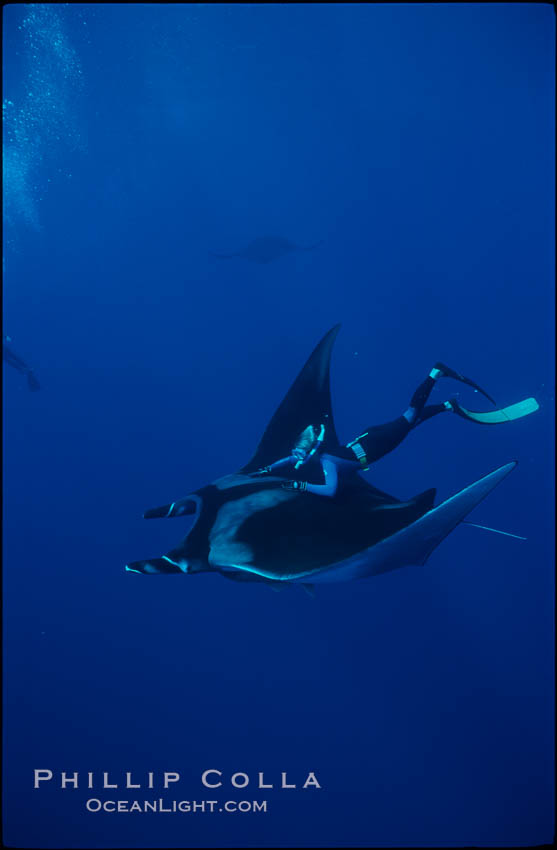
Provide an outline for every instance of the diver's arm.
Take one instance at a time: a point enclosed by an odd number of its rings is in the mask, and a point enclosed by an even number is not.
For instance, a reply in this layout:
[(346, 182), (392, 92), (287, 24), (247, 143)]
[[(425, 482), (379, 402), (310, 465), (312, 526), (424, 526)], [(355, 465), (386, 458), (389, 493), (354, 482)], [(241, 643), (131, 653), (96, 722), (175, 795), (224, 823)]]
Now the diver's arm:
[(308, 483), (306, 485), (306, 491), (318, 495), (329, 497), (333, 497), (336, 493), (338, 485), (338, 471), (335, 463), (326, 457), (322, 457), (320, 460), (325, 480), (325, 484), (319, 485)]
[(285, 458), (279, 460), (270, 465), (261, 468), (250, 474), (253, 476), (259, 476), (273, 473), (275, 470), (279, 469), (283, 466), (296, 463), (297, 458), (292, 455)]
[(302, 492), (308, 492), (317, 495), (331, 498), (335, 496), (338, 485), (338, 473), (336, 464), (328, 458), (320, 458), (321, 465), (325, 479), (325, 484), (320, 485), (314, 484), (304, 481), (291, 480), (283, 482), (281, 486), (285, 489), (290, 490), (296, 490)]
[(270, 473), (281, 467), (287, 465), (295, 463), (296, 459), (293, 455), (284, 458), (279, 460), (275, 462), (268, 467), (267, 467)]
[(306, 491), (314, 494), (331, 498), (335, 496), (338, 485), (338, 473), (336, 464), (327, 457), (322, 457), (320, 460), (326, 483), (321, 485), (306, 483)]

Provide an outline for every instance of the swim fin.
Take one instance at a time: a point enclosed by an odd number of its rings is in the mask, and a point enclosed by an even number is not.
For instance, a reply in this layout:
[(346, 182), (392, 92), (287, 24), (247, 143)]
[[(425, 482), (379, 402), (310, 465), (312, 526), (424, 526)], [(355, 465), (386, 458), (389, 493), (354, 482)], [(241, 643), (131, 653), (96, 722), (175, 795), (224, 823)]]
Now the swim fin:
[(504, 408), (493, 411), (485, 412), (477, 412), (468, 410), (460, 405), (458, 401), (454, 398), (450, 400), (452, 411), (464, 418), (482, 424), (496, 424), (516, 420), (528, 415), (538, 410), (539, 406), (537, 402), (534, 398), (529, 398)]
[(495, 400), (475, 382), (452, 369), (441, 362), (436, 362), (434, 368), (440, 371), (444, 377), (448, 377), (457, 380), (470, 386), (482, 394), (494, 405), (496, 405)]

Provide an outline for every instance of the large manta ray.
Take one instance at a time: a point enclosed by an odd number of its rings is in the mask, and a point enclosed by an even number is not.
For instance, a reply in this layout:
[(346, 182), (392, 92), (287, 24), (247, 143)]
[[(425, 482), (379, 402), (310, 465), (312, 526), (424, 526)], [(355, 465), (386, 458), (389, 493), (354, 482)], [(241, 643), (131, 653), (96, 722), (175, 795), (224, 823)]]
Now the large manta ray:
[[(332, 498), (281, 488), (282, 477), (252, 477), (248, 474), (289, 454), (302, 430), (310, 423), (326, 423), (323, 451), (333, 453), (339, 446), (333, 419), (330, 392), (330, 356), (339, 326), (332, 328), (316, 347), (270, 421), (251, 461), (236, 473), (227, 475), (175, 502), (145, 512), (145, 518), (196, 515), (194, 524), (180, 545), (161, 557), (129, 563), (125, 570), (147, 574), (186, 574), (211, 571), (238, 581), (264, 581), (278, 587), (287, 582), (309, 585), (368, 577), (411, 564), (423, 564), (438, 545), (491, 490), (516, 466), (515, 462), (503, 465), (434, 508), (434, 488), (404, 502), (374, 488), (355, 472)], [(302, 469), (304, 479), (323, 481), (320, 463), (309, 461)]]
[(238, 257), (255, 263), (264, 264), (268, 263), (286, 254), (295, 252), (310, 251), (318, 247), (322, 242), (306, 247), (298, 245), (283, 237), (273, 236), (266, 236), (257, 238), (251, 242), (241, 251), (229, 254), (219, 254), (211, 252), (211, 256), (221, 259), (227, 259)]

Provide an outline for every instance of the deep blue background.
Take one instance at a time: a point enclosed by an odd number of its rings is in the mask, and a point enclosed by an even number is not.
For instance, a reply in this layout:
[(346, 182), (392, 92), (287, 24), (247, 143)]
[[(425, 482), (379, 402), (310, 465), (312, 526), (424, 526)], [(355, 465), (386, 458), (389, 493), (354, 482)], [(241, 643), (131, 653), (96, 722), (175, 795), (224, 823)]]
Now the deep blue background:
[[(42, 381), (41, 393), (30, 394), (21, 375), (4, 368), (5, 842), (44, 847), (442, 845), (528, 844), (552, 840), (553, 831), (553, 447), (554, 13), (548, 5), (97, 6), (9, 6), (4, 10), (5, 188), (4, 328)], [(541, 406), (536, 415), (500, 428), (481, 428), (447, 415), (428, 423), (368, 474), (373, 483), (404, 499), (435, 484), (442, 499), (511, 458), (520, 466), (470, 519), (529, 537), (526, 543), (467, 527), (457, 529), (424, 567), (409, 568), (365, 582), (323, 587), (312, 600), (296, 587), (279, 594), (212, 576), (146, 578), (123, 572), (124, 563), (172, 549), (188, 526), (186, 521), (143, 523), (143, 509), (173, 500), (246, 462), (279, 400), (320, 336), (337, 321), (344, 323), (334, 353), (332, 381), (338, 433), (348, 441), (369, 424), (398, 416), (437, 358), (474, 377), (504, 405), (534, 394)], [(213, 799), (199, 784), (201, 770), (212, 767), (301, 781), (314, 769), (324, 790), (271, 792), (268, 815), (87, 814), (88, 791), (32, 790), (33, 768), (73, 771), (178, 770), (184, 782), (169, 798)], [(212, 259), (208, 251), (232, 251), (269, 232), (322, 247), (263, 266)], [(480, 396), (447, 382), (435, 390), (438, 401), (456, 390), (470, 407), (482, 407)], [(252, 786), (242, 793), (225, 790), (220, 799), (265, 799)]]

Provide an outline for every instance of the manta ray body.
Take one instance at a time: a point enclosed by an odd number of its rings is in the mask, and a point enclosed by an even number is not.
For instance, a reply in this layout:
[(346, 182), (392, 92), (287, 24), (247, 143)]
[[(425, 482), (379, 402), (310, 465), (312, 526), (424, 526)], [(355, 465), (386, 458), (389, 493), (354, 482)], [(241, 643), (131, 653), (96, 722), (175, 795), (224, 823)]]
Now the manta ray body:
[(297, 252), (310, 251), (318, 247), (322, 242), (309, 246), (300, 246), (283, 237), (273, 236), (264, 236), (256, 239), (249, 243), (243, 250), (234, 253), (226, 254), (211, 253), (211, 255), (219, 259), (229, 259), (238, 257), (254, 263), (265, 264), (287, 254)]
[[(323, 451), (333, 454), (340, 445), (335, 429), (330, 392), (330, 356), (339, 325), (331, 329), (316, 347), (270, 421), (251, 460), (237, 472), (218, 479), (182, 499), (146, 512), (145, 518), (195, 516), (194, 523), (182, 542), (164, 556), (129, 563), (126, 570), (146, 574), (189, 574), (212, 571), (236, 581), (262, 581), (278, 587), (290, 582), (310, 585), (369, 577), (412, 564), (423, 564), (436, 547), (517, 464), (513, 461), (491, 472), (435, 507), (435, 488), (404, 502), (371, 486), (358, 472), (350, 475), (332, 498), (281, 488), (282, 478), (273, 476), (251, 477), (250, 473), (290, 453), (300, 433), (310, 423), (325, 423)], [(288, 476), (323, 483), (321, 467), (316, 459)]]

